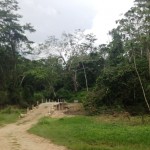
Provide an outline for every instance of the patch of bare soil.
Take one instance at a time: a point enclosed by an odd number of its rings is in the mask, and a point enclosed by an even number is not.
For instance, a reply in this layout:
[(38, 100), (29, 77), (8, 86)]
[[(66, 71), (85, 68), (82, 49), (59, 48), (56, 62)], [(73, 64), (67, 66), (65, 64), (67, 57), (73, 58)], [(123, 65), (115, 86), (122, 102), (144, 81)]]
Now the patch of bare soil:
[(27, 113), (27, 115), (25, 116), (16, 123), (8, 125), (4, 127), (0, 128), (0, 150), (67, 150), (65, 147), (56, 145), (45, 139), (28, 133), (27, 131), (32, 125), (37, 123), (40, 118), (44, 116), (51, 115), (51, 117), (63, 117), (66, 115), (62, 112), (64, 111), (51, 111), (54, 104), (55, 103), (44, 103), (40, 105), (39, 106), (39, 107)]
[(67, 106), (67, 108), (65, 112), (63, 112), (67, 115), (85, 115), (86, 113), (83, 107), (83, 104), (81, 103), (69, 103), (65, 106)]

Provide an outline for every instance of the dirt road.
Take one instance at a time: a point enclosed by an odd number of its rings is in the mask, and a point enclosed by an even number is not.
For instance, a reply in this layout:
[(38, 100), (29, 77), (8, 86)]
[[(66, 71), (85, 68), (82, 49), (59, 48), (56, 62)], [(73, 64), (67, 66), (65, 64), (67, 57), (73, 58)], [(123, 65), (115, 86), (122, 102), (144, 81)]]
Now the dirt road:
[[(67, 150), (66, 148), (62, 146), (58, 146), (45, 139), (28, 133), (27, 130), (34, 124), (38, 122), (39, 118), (46, 115), (47, 114), (54, 103), (44, 103), (40, 105), (39, 106), (38, 110), (36, 107), (33, 111), (30, 111), (25, 117), (21, 119), (16, 123), (8, 125), (4, 127), (0, 128), (0, 150)], [(59, 114), (63, 115), (62, 113)], [(56, 113), (55, 114), (56, 116)]]

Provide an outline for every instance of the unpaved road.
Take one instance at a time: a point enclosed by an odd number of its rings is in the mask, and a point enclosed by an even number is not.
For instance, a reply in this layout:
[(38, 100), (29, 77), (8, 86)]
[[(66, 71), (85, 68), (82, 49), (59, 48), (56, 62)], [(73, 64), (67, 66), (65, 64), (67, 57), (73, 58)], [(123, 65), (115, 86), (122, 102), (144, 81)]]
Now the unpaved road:
[[(36, 124), (41, 117), (47, 115), (50, 107), (55, 103), (46, 103), (39, 105), (39, 108), (29, 112), (26, 117), (25, 117), (21, 119), (16, 123), (5, 126), (1, 128), (0, 129), (0, 150), (67, 150), (65, 147), (56, 145), (45, 139), (28, 133), (27, 130), (34, 124)], [(59, 118), (59, 115), (63, 115), (63, 113), (59, 112), (54, 112), (56, 118), (58, 113), (58, 116)]]

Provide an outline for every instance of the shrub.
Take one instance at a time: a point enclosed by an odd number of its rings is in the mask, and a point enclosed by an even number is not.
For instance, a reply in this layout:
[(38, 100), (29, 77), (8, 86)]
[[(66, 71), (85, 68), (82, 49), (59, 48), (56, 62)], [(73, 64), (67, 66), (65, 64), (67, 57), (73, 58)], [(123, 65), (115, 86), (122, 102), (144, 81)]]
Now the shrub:
[(19, 112), (19, 109), (11, 107), (12, 106), (9, 106), (4, 109), (0, 111), (2, 114), (9, 114), (14, 113), (19, 114), (20, 110)]
[(0, 105), (4, 105), (4, 104), (8, 103), (8, 96), (6, 91), (0, 91)]
[(85, 101), (88, 94), (88, 92), (86, 91), (80, 91), (76, 93), (73, 93), (70, 99), (70, 102), (74, 102), (72, 101), (77, 100), (80, 102), (84, 102)]
[(40, 100), (44, 98), (44, 97), (42, 93), (34, 93), (34, 99), (37, 101), (42, 101)]
[(89, 92), (87, 96), (86, 97), (86, 98), (83, 103), (84, 106), (86, 111), (90, 114), (97, 114), (99, 111), (99, 107), (103, 106), (103, 102), (105, 95), (105, 91), (103, 90), (99, 90), (101, 91), (95, 91)]
[(62, 98), (67, 99), (67, 100), (71, 98), (71, 94), (70, 91), (66, 90), (62, 88), (57, 91), (57, 96), (58, 98)]

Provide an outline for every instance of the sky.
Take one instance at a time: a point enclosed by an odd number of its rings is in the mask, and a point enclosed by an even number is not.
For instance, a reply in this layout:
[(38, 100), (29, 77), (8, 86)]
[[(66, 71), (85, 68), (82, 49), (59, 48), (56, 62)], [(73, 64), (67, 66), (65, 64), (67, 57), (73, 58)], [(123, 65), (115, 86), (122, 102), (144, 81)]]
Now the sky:
[(23, 23), (28, 23), (28, 22), (32, 24), (36, 30), (36, 32), (31, 34), (27, 34), (29, 38), (30, 39), (37, 43), (39, 43), (43, 42), (50, 36), (54, 35), (58, 38), (60, 38), (62, 33), (64, 32), (71, 33), (77, 29), (81, 29), (86, 31), (88, 33), (92, 32), (91, 33), (95, 34), (100, 44), (107, 43), (111, 40), (110, 39), (108, 35), (108, 33), (111, 29), (115, 27), (115, 21), (120, 18), (124, 16), (121, 16), (133, 6), (133, 0), (18, 0), (20, 8), (19, 12), (23, 17), (21, 21)]

